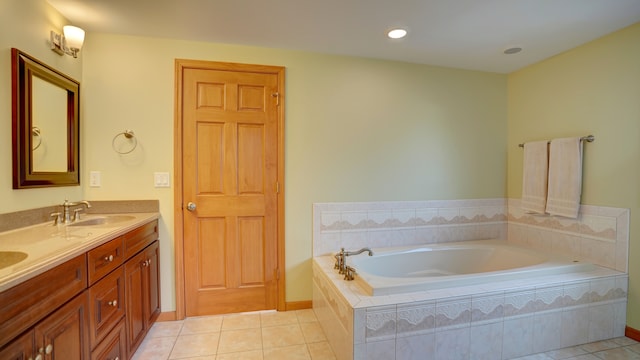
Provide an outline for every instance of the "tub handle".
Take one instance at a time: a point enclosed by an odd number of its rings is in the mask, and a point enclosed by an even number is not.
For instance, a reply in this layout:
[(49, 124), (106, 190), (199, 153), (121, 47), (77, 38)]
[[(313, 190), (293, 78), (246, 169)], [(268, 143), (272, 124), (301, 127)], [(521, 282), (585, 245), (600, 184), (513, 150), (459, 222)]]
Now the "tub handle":
[(345, 251), (342, 247), (340, 252), (335, 254), (334, 256), (336, 260), (336, 261), (333, 268), (339, 270), (339, 274), (344, 274), (345, 270), (346, 259), (345, 258)]
[(355, 275), (357, 274), (356, 269), (350, 266), (346, 266), (345, 269), (345, 273), (344, 280), (350, 281), (354, 280)]

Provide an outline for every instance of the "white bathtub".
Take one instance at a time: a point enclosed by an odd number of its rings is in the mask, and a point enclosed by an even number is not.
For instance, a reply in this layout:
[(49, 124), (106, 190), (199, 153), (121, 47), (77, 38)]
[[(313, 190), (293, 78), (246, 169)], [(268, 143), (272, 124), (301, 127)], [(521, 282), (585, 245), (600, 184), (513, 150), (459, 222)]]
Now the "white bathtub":
[(369, 256), (365, 253), (347, 258), (347, 264), (356, 269), (356, 279), (369, 295), (383, 295), (480, 284), (485, 283), (575, 272), (588, 271), (595, 269), (594, 265), (569, 258), (544, 253), (530, 249), (509, 245), (505, 241), (483, 240), (416, 247), (411, 248), (373, 249), (374, 256)]

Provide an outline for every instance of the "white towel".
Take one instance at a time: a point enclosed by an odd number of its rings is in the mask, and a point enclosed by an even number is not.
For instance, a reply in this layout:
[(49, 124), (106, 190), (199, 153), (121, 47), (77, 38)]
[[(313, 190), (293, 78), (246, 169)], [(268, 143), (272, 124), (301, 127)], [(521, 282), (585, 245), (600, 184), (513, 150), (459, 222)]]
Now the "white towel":
[(548, 192), (546, 211), (551, 215), (558, 215), (573, 218), (577, 218), (579, 210), (580, 204), (582, 181), (582, 143), (579, 138), (563, 138), (551, 140), (549, 151), (549, 169)]
[(523, 180), (521, 206), (526, 212), (544, 214), (546, 206), (547, 196), (548, 164), (548, 140), (542, 141), (524, 143)]

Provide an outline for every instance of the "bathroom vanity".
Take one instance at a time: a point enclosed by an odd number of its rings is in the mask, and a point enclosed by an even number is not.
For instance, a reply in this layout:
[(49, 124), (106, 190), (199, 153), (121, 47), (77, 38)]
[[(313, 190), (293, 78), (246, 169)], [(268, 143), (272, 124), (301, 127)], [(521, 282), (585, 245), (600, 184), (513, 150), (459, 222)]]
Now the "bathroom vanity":
[(95, 215), (73, 224), (55, 226), (50, 223), (0, 233), (0, 359), (60, 359), (123, 360), (131, 357), (160, 313), (158, 213), (129, 213), (121, 215)]

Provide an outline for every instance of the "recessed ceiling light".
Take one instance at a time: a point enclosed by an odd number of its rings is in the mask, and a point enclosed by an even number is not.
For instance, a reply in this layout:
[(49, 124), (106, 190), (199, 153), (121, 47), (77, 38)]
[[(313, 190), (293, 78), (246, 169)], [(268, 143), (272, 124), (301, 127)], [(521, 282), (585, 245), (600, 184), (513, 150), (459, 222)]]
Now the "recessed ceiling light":
[(523, 49), (520, 47), (511, 47), (506, 49), (502, 52), (505, 54), (516, 54), (522, 51)]
[(399, 39), (405, 37), (407, 34), (407, 30), (400, 28), (389, 30), (387, 34), (389, 38), (394, 39)]

